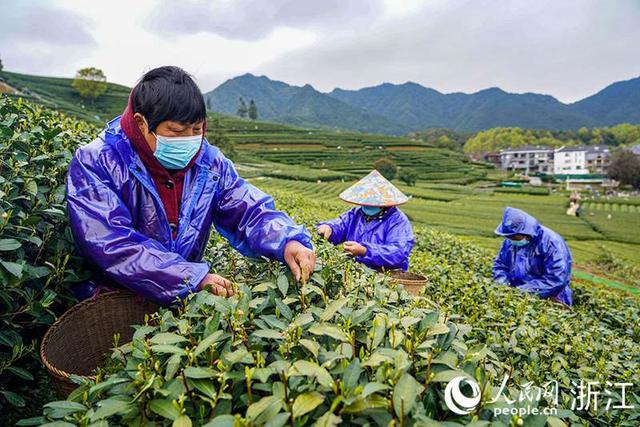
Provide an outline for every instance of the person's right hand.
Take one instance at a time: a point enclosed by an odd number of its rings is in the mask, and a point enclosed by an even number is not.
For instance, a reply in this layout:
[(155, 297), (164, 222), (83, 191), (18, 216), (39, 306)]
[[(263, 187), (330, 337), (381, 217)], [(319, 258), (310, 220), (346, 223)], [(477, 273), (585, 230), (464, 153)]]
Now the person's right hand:
[(319, 235), (325, 238), (325, 239), (329, 239), (332, 233), (332, 229), (329, 225), (323, 224), (318, 227), (316, 231), (318, 235)]
[(202, 290), (209, 287), (211, 292), (215, 295), (226, 297), (234, 296), (233, 284), (228, 280), (221, 276), (214, 274), (207, 274), (198, 287), (198, 290)]

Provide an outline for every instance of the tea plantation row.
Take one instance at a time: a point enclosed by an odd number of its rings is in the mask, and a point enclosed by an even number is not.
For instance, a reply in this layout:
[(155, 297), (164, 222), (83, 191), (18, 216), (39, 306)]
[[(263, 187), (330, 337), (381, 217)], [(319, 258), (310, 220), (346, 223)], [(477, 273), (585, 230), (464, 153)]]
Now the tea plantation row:
[[(640, 331), (637, 300), (580, 282), (574, 284), (576, 306), (571, 310), (490, 281), (491, 253), (444, 233), (418, 227), (412, 265), (430, 278), (424, 297), (412, 299), (384, 283), (384, 279), (345, 258), (339, 251), (323, 242), (315, 242), (321, 260), (308, 284), (294, 284), (279, 264), (247, 262), (215, 237), (209, 254), (215, 271), (233, 278), (242, 291), (240, 297), (229, 301), (201, 293), (188, 303), (177, 317), (167, 310), (137, 330), (136, 339), (116, 352), (98, 382), (83, 384), (67, 401), (47, 404), (43, 416), (82, 425), (104, 422), (119, 424), (194, 425), (223, 426), (250, 425), (336, 425), (340, 422), (353, 425), (448, 425), (444, 421), (480, 425), (563, 425), (567, 423), (598, 425), (636, 425), (640, 416), (638, 392), (627, 392), (625, 403), (635, 409), (566, 410), (575, 406), (576, 388), (581, 380), (600, 384), (628, 382), (635, 385), (640, 371)], [(540, 385), (558, 381), (558, 416), (494, 417), (492, 399), (499, 393), (500, 383), (508, 373), (507, 395), (515, 400), (524, 384)], [(480, 406), (467, 417), (451, 413), (442, 400), (446, 382), (459, 375), (476, 379), (483, 391)], [(280, 207), (308, 225), (338, 212), (334, 205), (275, 192)], [(610, 396), (618, 404), (623, 396), (614, 390)]]
[(462, 153), (433, 147), (426, 143), (406, 138), (335, 131), (333, 130), (304, 129), (264, 122), (243, 120), (225, 116), (211, 115), (218, 118), (221, 127), (235, 145), (244, 160), (263, 160), (294, 165), (302, 165), (312, 168), (321, 169), (325, 168), (335, 171), (360, 174), (369, 171), (375, 161), (381, 158), (390, 158), (400, 167), (413, 170), (421, 179), (439, 181), (472, 182), (484, 178), (487, 173), (487, 165), (470, 163)]
[[(576, 305), (572, 311), (490, 282), (490, 253), (445, 233), (418, 228), (412, 266), (430, 277), (425, 296), (412, 300), (379, 276), (345, 258), (338, 249), (316, 241), (320, 260), (309, 284), (294, 283), (279, 264), (243, 260), (215, 235), (209, 253), (214, 271), (232, 277), (242, 291), (240, 296), (227, 301), (201, 292), (188, 302), (178, 317), (166, 309), (137, 330), (135, 341), (118, 351), (94, 384), (84, 384), (67, 400), (40, 406), (51, 398), (34, 347), (47, 324), (73, 302), (67, 291), (68, 283), (82, 279), (82, 265), (73, 255), (64, 210), (64, 178), (73, 148), (94, 138), (97, 129), (59, 114), (6, 98), (0, 98), (0, 320), (0, 410), (7, 422), (29, 415), (44, 414), (21, 425), (92, 425), (311, 425), (364, 424), (375, 425), (437, 425), (445, 421), (481, 425), (562, 425), (569, 422), (598, 425), (637, 425), (639, 404), (637, 390), (627, 393), (626, 404), (636, 404), (636, 410), (561, 410), (556, 416), (494, 417), (491, 401), (505, 372), (512, 376), (507, 392), (513, 398), (525, 382), (559, 381), (561, 408), (570, 408), (572, 381), (635, 381), (640, 375), (640, 336), (637, 300), (579, 283), (575, 284)], [(447, 382), (457, 374), (472, 378), (482, 386), (481, 404), (468, 415), (460, 416), (448, 410), (443, 394)], [(343, 206), (275, 191), (278, 205), (307, 226), (339, 213)]]
[[(497, 193), (489, 189), (470, 186), (418, 182), (417, 186), (411, 187), (396, 183), (404, 192), (414, 198), (402, 208), (414, 223), (422, 224), (459, 235), (471, 238), (488, 249), (497, 250), (499, 242), (492, 232), (500, 219), (505, 206), (518, 207), (533, 214), (545, 225), (559, 232), (567, 239), (577, 263), (584, 264), (600, 255), (604, 246), (619, 257), (640, 266), (640, 212), (612, 212), (592, 211), (587, 204), (581, 217), (573, 217), (565, 215), (567, 195), (555, 194), (545, 196)], [(354, 181), (338, 182), (334, 181), (321, 183), (279, 179), (268, 179), (256, 177), (253, 182), (269, 191), (281, 190), (313, 199), (336, 203), (346, 209), (347, 205), (339, 203), (338, 194)]]

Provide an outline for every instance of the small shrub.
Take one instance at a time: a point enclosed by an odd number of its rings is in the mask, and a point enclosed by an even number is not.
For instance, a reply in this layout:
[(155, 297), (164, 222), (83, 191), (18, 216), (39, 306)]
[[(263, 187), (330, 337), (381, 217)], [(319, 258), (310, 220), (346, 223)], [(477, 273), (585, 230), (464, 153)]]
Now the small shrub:
[(397, 172), (397, 166), (391, 159), (383, 158), (378, 160), (373, 164), (373, 168), (377, 170), (383, 175), (386, 179), (391, 180), (395, 179)]
[(417, 176), (414, 171), (402, 169), (399, 174), (399, 179), (404, 183), (409, 186), (415, 186)]

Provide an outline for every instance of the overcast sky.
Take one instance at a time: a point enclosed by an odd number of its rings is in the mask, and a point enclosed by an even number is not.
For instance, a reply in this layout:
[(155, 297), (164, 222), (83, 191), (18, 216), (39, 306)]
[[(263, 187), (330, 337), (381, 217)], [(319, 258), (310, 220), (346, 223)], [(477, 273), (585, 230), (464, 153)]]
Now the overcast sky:
[(93, 66), (103, 69), (109, 81), (132, 86), (145, 70), (162, 65), (178, 65), (195, 75), (203, 91), (209, 91), (227, 79), (248, 72), (299, 85), (309, 83), (322, 92), (336, 87), (355, 89), (387, 82), (400, 83), (413, 81), (446, 93), (460, 91), (468, 93), (495, 86), (511, 92), (538, 92), (552, 95), (564, 102), (573, 102), (594, 93), (612, 82), (640, 76), (640, 0), (255, 0), (84, 0), (0, 0), (0, 56), (6, 70), (43, 75), (71, 77), (80, 67)]

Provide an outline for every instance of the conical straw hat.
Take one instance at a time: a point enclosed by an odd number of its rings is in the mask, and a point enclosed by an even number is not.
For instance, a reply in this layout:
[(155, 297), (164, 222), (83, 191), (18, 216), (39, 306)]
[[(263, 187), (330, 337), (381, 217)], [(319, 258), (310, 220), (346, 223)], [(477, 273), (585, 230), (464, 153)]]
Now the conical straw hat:
[(407, 202), (409, 198), (390, 182), (380, 174), (377, 170), (374, 170), (355, 184), (344, 191), (339, 196), (341, 199), (349, 203), (366, 206), (373, 206), (386, 207), (400, 205)]

